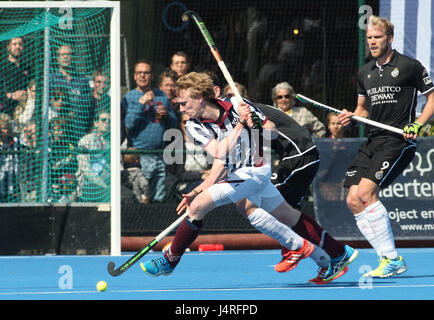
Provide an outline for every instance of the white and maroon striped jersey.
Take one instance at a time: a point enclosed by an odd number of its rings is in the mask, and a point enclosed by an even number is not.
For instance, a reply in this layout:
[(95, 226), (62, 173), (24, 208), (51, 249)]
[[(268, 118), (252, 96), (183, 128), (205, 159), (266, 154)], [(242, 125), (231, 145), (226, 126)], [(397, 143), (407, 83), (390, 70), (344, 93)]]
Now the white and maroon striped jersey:
[[(187, 136), (198, 146), (205, 148), (210, 141), (214, 139), (218, 141), (222, 140), (231, 132), (238, 122), (239, 118), (238, 109), (238, 101), (233, 97), (232, 99), (222, 100), (218, 99), (212, 100), (220, 107), (220, 116), (217, 121), (193, 119), (187, 121), (185, 128)], [(243, 167), (253, 166), (258, 163), (263, 151), (262, 138), (260, 130), (256, 129), (250, 129), (245, 127), (233, 148), (229, 152), (226, 157), (225, 166), (230, 172)], [(252, 112), (255, 112), (264, 124), (268, 118), (249, 101), (245, 100), (250, 106)]]

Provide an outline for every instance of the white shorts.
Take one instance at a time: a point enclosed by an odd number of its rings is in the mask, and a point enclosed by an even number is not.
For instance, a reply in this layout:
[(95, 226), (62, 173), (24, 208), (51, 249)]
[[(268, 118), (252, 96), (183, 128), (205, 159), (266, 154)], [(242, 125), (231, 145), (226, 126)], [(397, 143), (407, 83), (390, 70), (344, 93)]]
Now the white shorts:
[(242, 199), (247, 199), (251, 201), (257, 206), (268, 212), (272, 212), (276, 208), (284, 201), (284, 199), (276, 187), (270, 182), (271, 173), (271, 169), (269, 165), (264, 165), (260, 167), (244, 167), (228, 174), (225, 180), (215, 184), (207, 189), (210, 193), (216, 207), (219, 207), (231, 203), (235, 203)]

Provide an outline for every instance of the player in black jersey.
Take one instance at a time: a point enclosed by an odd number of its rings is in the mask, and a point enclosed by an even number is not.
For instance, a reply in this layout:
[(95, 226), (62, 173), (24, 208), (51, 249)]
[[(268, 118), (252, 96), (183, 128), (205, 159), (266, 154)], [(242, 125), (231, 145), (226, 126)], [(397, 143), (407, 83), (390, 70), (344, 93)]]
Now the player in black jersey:
[[(318, 171), (320, 162), (320, 156), (310, 134), (307, 129), (300, 125), (291, 117), (278, 108), (245, 100), (245, 101), (261, 111), (279, 132), (279, 136), (271, 141), (271, 148), (278, 155), (279, 161), (272, 176), (271, 180), (289, 205), (294, 208), (300, 209), (300, 205)], [(300, 217), (295, 225), (290, 224), (284, 216), (277, 217), (280, 221), (293, 228), (294, 231), (315, 245), (315, 249), (310, 257), (319, 265), (318, 276), (308, 281), (317, 284), (325, 284), (342, 276), (348, 269), (347, 265), (357, 257), (358, 251), (337, 241), (329, 234), (312, 218), (305, 214), (301, 213)], [(274, 267), (277, 272), (286, 272), (290, 265), (285, 257), (289, 256), (286, 249), (282, 247), (283, 260)], [(242, 200), (237, 206), (238, 210), (242, 212), (249, 209)], [(231, 88), (226, 93), (230, 93)]]
[[(434, 112), (434, 86), (427, 72), (420, 62), (401, 54), (391, 48), (394, 35), (394, 27), (388, 19), (373, 16), (369, 19), (366, 37), (373, 59), (360, 69), (358, 76), (358, 99), (356, 108), (353, 113), (346, 110), (337, 117), (344, 127), (355, 125), (351, 118), (354, 115), (365, 117), (381, 123), (396, 127), (403, 128), (404, 134), (400, 135), (378, 128), (370, 127), (368, 141), (361, 146), (358, 154), (347, 170), (344, 184), (349, 190), (346, 202), (355, 217), (358, 228), (376, 251), (379, 257), (380, 264), (378, 268), (363, 275), (367, 277), (388, 277), (403, 273), (408, 269), (403, 258), (399, 256), (396, 250), (387, 210), (379, 200), (378, 195), (380, 189), (387, 187), (408, 165), (413, 159), (416, 148), (416, 139), (423, 124), (430, 119)], [(415, 114), (417, 90), (427, 97), (427, 103), (420, 117), (416, 121)]]
[(272, 140), (271, 147), (279, 156), (279, 162), (275, 172), (272, 174), (272, 181), (287, 201), (292, 207), (299, 208), (319, 168), (320, 160), (320, 156), (310, 134), (307, 129), (297, 123), (294, 119), (287, 115), (279, 109), (263, 104), (254, 103), (255, 106), (265, 114), (270, 121), (274, 123), (280, 134), (277, 139)]
[[(287, 225), (278, 221), (276, 217), (286, 217), (290, 225), (295, 225), (300, 217), (300, 212), (289, 206), (271, 181), (271, 165), (268, 159), (262, 155), (263, 145), (256, 135), (273, 135), (274, 125), (258, 110), (253, 105), (234, 99), (227, 101), (215, 98), (214, 84), (210, 76), (204, 73), (191, 72), (177, 79), (178, 102), (181, 112), (189, 116), (185, 129), (187, 135), (197, 146), (201, 146), (213, 159), (213, 165), (207, 178), (198, 186), (187, 194), (182, 194), (183, 198), (176, 209), (178, 214), (188, 209), (188, 217), (184, 219), (178, 227), (170, 247), (162, 257), (150, 260), (141, 264), (142, 269), (150, 275), (170, 274), (178, 264), (185, 251), (197, 237), (201, 229), (205, 216), (215, 208), (231, 203), (236, 203), (238, 209), (242, 203), (249, 207), (243, 212), (252, 225), (261, 232), (273, 238), (288, 249), (288, 271), (296, 267), (300, 260), (309, 256), (314, 250), (314, 246), (295, 232)], [(255, 132), (252, 114), (257, 118), (262, 129)]]
[[(224, 100), (215, 98), (214, 86), (210, 77), (203, 73), (192, 72), (178, 79), (177, 84), (181, 112), (187, 114), (190, 118), (186, 125), (186, 133), (195, 144), (203, 147), (206, 152), (214, 157), (213, 167), (208, 177), (190, 193), (182, 195), (183, 199), (177, 207), (178, 215), (188, 208), (189, 215), (178, 228), (169, 249), (161, 258), (153, 259), (141, 264), (143, 270), (152, 275), (168, 274), (172, 272), (179, 262), (185, 250), (197, 237), (206, 214), (216, 207), (231, 203), (236, 203), (237, 209), (244, 214), (253, 226), (261, 232), (277, 240), (287, 250), (281, 262), (275, 268), (279, 273), (293, 270), (300, 260), (311, 255), (315, 248), (310, 241), (305, 240), (301, 234), (309, 234), (320, 239), (323, 234), (320, 226), (307, 218), (285, 201), (282, 195), (271, 182), (271, 166), (267, 157), (263, 157), (261, 142), (256, 150), (256, 140), (249, 133), (253, 128), (253, 117), (257, 118), (264, 131), (272, 131), (271, 137), (275, 136), (275, 124), (251, 103), (247, 101), (240, 102), (235, 98)], [(335, 244), (335, 254), (330, 256), (335, 263), (330, 263), (319, 280), (323, 282), (333, 280), (342, 273), (347, 264), (353, 261), (357, 255), (356, 250), (338, 243), (331, 236), (325, 236), (326, 245), (331, 247)], [(291, 225), (299, 231), (293, 232)]]
[[(271, 180), (288, 203), (293, 207), (299, 209), (301, 204), (311, 185), (319, 168), (320, 162), (320, 156), (312, 137), (306, 128), (300, 125), (292, 118), (279, 109), (268, 105), (253, 103), (275, 126), (280, 133), (278, 137), (271, 142), (271, 147), (280, 159)], [(294, 231), (318, 247), (310, 257), (319, 265), (319, 271), (317, 277), (308, 281), (318, 284), (325, 284), (340, 277), (349, 269), (345, 266), (340, 266), (342, 271), (336, 272), (336, 266), (344, 261), (347, 265), (357, 257), (357, 251), (337, 241), (328, 233), (313, 219), (302, 212), (296, 225), (292, 226)], [(275, 267), (284, 269), (285, 262), (284, 260)], [(285, 256), (286, 250), (282, 246), (282, 255)]]

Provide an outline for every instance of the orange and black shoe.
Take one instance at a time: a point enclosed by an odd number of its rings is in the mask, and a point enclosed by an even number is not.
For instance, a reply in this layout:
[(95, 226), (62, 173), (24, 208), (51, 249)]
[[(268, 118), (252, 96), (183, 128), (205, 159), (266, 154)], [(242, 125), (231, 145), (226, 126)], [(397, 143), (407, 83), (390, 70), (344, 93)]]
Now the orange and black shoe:
[(319, 268), (319, 271), (317, 277), (309, 280), (307, 281), (310, 283), (319, 284), (317, 285), (327, 284), (336, 279), (342, 276), (348, 271), (348, 267), (346, 265), (345, 268), (338, 273), (337, 275), (332, 278), (325, 281), (323, 280), (328, 268)]
[(296, 250), (289, 250), (285, 248), (282, 251), (283, 258), (275, 267), (276, 272), (285, 272), (293, 270), (298, 264), (301, 260), (306, 258), (310, 256), (314, 250), (314, 245), (308, 241), (304, 239), (303, 241), (303, 245), (300, 249)]

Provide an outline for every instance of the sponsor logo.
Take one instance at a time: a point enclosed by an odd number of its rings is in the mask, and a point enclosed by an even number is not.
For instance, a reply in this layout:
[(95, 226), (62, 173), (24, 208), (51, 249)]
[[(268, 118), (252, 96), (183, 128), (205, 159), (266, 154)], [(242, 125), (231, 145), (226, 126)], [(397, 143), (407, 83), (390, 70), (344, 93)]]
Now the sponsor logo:
[(370, 98), (372, 106), (378, 104), (393, 103), (397, 103), (396, 99), (395, 94), (401, 92), (402, 88), (398, 86), (383, 86), (379, 87), (375, 87), (367, 90), (367, 92)]
[(393, 93), (401, 92), (402, 88), (398, 86), (381, 86), (379, 87), (375, 87), (367, 90), (367, 93), (370, 95), (379, 94), (384, 93), (382, 94)]
[(396, 68), (391, 72), (391, 76), (395, 78), (399, 75), (399, 71), (398, 68)]
[(377, 180), (381, 180), (383, 178), (384, 174), (384, 170), (388, 168), (389, 168), (390, 164), (388, 161), (384, 161), (381, 168), (380, 169), (380, 170), (375, 173), (375, 177)]
[(427, 85), (432, 83), (432, 81), (429, 76), (425, 77), (423, 79), (424, 84)]
[(379, 170), (381, 171), (377, 171), (375, 174), (375, 178), (378, 180), (381, 180), (383, 178), (383, 174), (384, 174), (383, 170)]
[(346, 176), (351, 177), (356, 175), (357, 171), (347, 171), (346, 174)]

